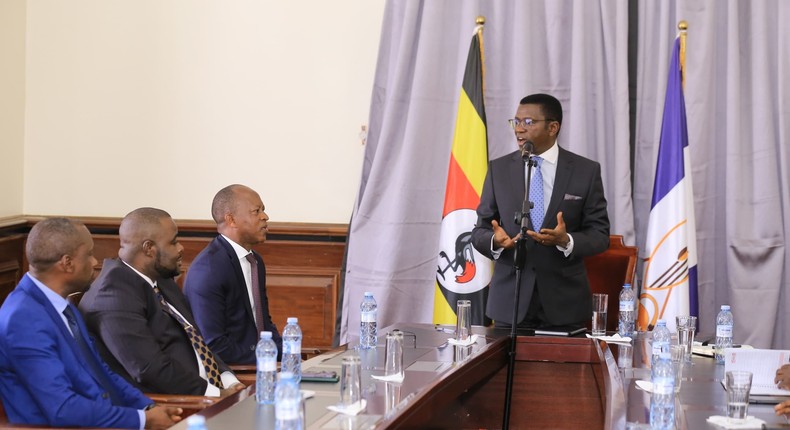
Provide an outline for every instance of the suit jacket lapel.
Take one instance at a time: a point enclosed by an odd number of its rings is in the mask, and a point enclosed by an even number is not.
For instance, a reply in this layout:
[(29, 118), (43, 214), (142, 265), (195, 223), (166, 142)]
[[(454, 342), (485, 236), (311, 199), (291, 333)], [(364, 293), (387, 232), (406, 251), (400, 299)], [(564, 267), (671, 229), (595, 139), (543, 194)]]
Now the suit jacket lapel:
[(179, 294), (178, 287), (173, 280), (158, 280), (157, 285), (166, 301), (182, 315), (189, 323), (197, 328), (194, 322), (194, 318), (188, 305), (184, 299), (182, 294)]
[[(233, 248), (222, 236), (218, 236), (215, 240), (221, 245), (230, 261), (230, 264), (233, 269), (236, 279), (236, 281), (232, 287), (239, 289), (238, 292), (242, 298), (242, 301), (249, 317), (254, 322), (254, 314), (250, 303), (246, 280), (243, 273), (238, 256)], [(257, 285), (252, 287), (257, 288)]]
[[(66, 341), (80, 365), (84, 367), (89, 375), (92, 375), (92, 372), (82, 358), (82, 354), (73, 336), (65, 324), (57, 311), (46, 297), (32, 281), (25, 276), (20, 283), (20, 287), (24, 290), (37, 302), (41, 305), (51, 319), (61, 335)], [(79, 322), (78, 317), (78, 324), (84, 339), (89, 339), (85, 326)], [(79, 312), (76, 308), (72, 308), (73, 311)]]
[(566, 151), (560, 147), (554, 183), (550, 202), (546, 212), (544, 224), (549, 228), (556, 228), (557, 224), (556, 220), (558, 211), (565, 194), (572, 175), (573, 166), (571, 161), (569, 161), (566, 155)]

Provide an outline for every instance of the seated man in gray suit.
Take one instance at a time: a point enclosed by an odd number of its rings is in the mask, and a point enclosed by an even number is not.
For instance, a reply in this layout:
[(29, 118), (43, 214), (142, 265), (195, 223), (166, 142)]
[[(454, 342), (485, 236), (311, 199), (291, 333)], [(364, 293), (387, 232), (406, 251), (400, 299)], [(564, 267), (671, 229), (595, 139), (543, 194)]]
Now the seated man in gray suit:
[(105, 259), (99, 276), (82, 298), (79, 307), (85, 317), (89, 330), (95, 335), (100, 352), (111, 368), (144, 391), (159, 393), (224, 396), (244, 388), (226, 364), (208, 348), (194, 322), (194, 318), (185, 298), (173, 278), (180, 273), (183, 248), (179, 243), (177, 226), (167, 212), (152, 208), (140, 208), (129, 213), (122, 221), (119, 232), (121, 244), (119, 259)]

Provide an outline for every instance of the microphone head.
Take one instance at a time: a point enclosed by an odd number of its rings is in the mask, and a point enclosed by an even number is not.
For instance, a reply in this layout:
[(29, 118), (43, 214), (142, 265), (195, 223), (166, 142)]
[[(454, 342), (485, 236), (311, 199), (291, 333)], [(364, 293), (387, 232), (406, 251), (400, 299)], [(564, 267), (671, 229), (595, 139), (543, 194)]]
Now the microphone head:
[(523, 143), (523, 144), (520, 149), (521, 149), (521, 155), (524, 160), (526, 160), (531, 156), (534, 151), (534, 145), (532, 141), (528, 140)]

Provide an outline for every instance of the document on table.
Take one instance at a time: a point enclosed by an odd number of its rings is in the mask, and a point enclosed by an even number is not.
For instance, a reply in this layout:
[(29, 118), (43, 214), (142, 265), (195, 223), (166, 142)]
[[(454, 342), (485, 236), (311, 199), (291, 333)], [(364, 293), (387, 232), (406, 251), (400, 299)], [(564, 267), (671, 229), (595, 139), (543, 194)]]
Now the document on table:
[(725, 372), (735, 370), (743, 370), (753, 372), (752, 385), (750, 395), (767, 395), (790, 396), (790, 390), (778, 389), (774, 381), (777, 369), (786, 364), (790, 364), (790, 350), (751, 349), (733, 348), (729, 348), (725, 350)]

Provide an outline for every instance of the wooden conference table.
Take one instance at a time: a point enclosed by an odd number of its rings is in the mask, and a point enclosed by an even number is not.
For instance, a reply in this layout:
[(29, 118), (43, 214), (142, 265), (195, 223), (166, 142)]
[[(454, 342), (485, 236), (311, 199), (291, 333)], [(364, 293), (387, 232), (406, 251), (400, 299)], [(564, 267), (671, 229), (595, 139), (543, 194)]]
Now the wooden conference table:
[[(344, 346), (303, 362), (303, 369), (340, 371), (342, 357), (357, 352), (362, 360), (363, 395), (367, 401), (367, 410), (355, 417), (340, 416), (326, 407), (339, 402), (339, 383), (301, 383), (301, 389), (316, 392), (305, 403), (306, 429), (430, 428), (501, 428), (510, 332), (474, 327), (473, 332), (481, 336), (474, 345), (463, 347), (448, 344), (449, 329), (426, 324), (397, 324), (380, 331), (378, 349), (357, 351)], [(582, 337), (519, 336), (512, 411), (510, 424), (513, 429), (633, 429), (648, 428), (650, 395), (635, 386), (636, 379), (649, 380), (649, 343), (642, 332), (631, 346), (611, 344)], [(726, 400), (722, 386), (723, 368), (710, 358), (694, 356), (691, 363), (685, 366), (681, 390), (676, 400), (676, 429), (717, 429), (706, 421), (710, 415), (726, 415)], [(274, 428), (274, 409), (272, 405), (256, 405), (253, 385), (199, 412), (206, 417), (209, 429)], [(404, 357), (405, 379), (401, 384), (373, 379), (370, 375), (382, 375), (384, 364), (383, 338), (386, 332), (396, 328), (408, 333), (404, 338)], [(773, 405), (751, 404), (748, 413), (778, 427), (785, 422), (784, 418), (774, 416)], [(182, 422), (172, 428), (186, 429), (186, 422)]]

